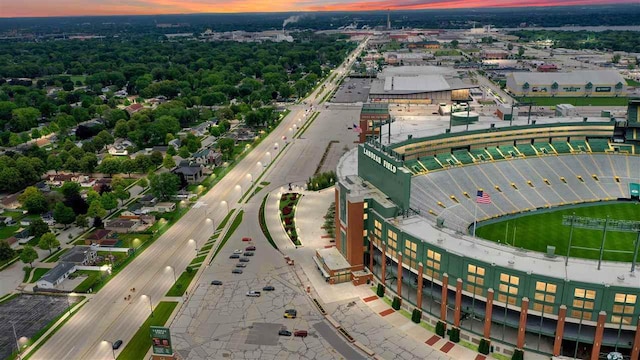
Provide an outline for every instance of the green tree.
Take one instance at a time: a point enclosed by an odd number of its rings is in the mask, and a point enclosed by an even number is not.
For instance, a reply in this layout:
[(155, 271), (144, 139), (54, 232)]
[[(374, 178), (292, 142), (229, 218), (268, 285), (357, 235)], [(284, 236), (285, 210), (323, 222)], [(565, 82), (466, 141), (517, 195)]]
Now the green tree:
[(155, 196), (162, 200), (167, 200), (176, 194), (179, 189), (180, 185), (180, 181), (177, 175), (167, 172), (157, 175), (153, 176), (150, 180), (151, 193)]
[(97, 218), (102, 218), (106, 215), (106, 211), (103, 207), (100, 200), (96, 199), (90, 203), (87, 213), (87, 217), (88, 216), (92, 218), (99, 217)]
[(457, 40), (452, 40), (450, 43), (451, 47), (455, 49), (456, 48), (458, 47), (459, 43), (459, 41)]
[(116, 189), (115, 187), (113, 193), (116, 198), (122, 202), (130, 198), (131, 195), (129, 191), (128, 191), (123, 187), (117, 187)]
[(5, 261), (11, 259), (15, 256), (15, 250), (13, 250), (6, 240), (0, 240), (0, 261)]
[(31, 135), (30, 135), (32, 139), (37, 139), (41, 137), (42, 136), (40, 131), (36, 128), (35, 128), (31, 131)]
[(12, 119), (11, 126), (12, 130), (17, 132), (26, 131), (32, 128), (37, 126), (38, 119), (41, 117), (41, 113), (38, 109), (31, 107), (26, 107), (22, 108), (12, 109)]
[(159, 151), (153, 151), (149, 157), (149, 159), (154, 166), (160, 166), (163, 162), (163, 157), (161, 152)]
[(147, 179), (146, 178), (142, 178), (138, 181), (138, 185), (143, 188), (143, 189), (148, 187), (149, 185), (149, 183)]
[(525, 48), (523, 46), (519, 46), (518, 51), (518, 57), (522, 57), (523, 56), (525, 52)]
[(32, 263), (36, 260), (38, 259), (38, 255), (36, 251), (33, 247), (29, 245), (25, 245), (20, 255), (20, 259), (23, 263), (28, 264), (33, 268), (33, 267)]
[(55, 221), (62, 224), (67, 225), (72, 224), (75, 220), (76, 216), (72, 208), (64, 205), (64, 203), (58, 202), (55, 206), (53, 212), (53, 216)]
[(106, 192), (101, 195), (100, 200), (102, 207), (106, 210), (111, 210), (115, 209), (118, 205), (118, 200), (114, 194), (110, 192)]
[(65, 197), (67, 199), (69, 199), (80, 194), (81, 187), (79, 183), (72, 181), (66, 181), (62, 186), (60, 189), (62, 193)]
[(51, 251), (61, 245), (60, 244), (54, 233), (48, 232), (41, 236), (39, 241), (38, 243), (38, 247), (43, 250), (49, 250), (50, 254), (53, 252)]
[(61, 158), (58, 156), (54, 154), (50, 154), (47, 158), (47, 169), (52, 170), (53, 170), (57, 173), (58, 171), (62, 169), (63, 162)]
[(614, 54), (612, 57), (612, 58), (611, 62), (616, 64), (620, 61), (621, 57), (621, 55), (619, 54)]
[(169, 146), (167, 149), (167, 150), (166, 154), (171, 156), (175, 156), (177, 153), (177, 152), (174, 146)]
[(168, 153), (164, 158), (163, 163), (163, 167), (170, 169), (174, 168), (176, 165), (175, 161), (172, 156), (171, 157)]
[(81, 214), (77, 216), (75, 220), (75, 224), (79, 227), (84, 229), (87, 228), (88, 228), (89, 224), (87, 215)]
[(46, 212), (48, 209), (48, 203), (46, 198), (42, 192), (35, 187), (31, 186), (26, 188), (24, 192), (18, 196), (18, 201), (31, 213), (37, 214)]
[(182, 146), (178, 151), (178, 155), (182, 158), (185, 159), (190, 157), (191, 155), (190, 151), (189, 150), (186, 146)]
[(218, 141), (218, 145), (222, 154), (225, 159), (230, 159), (232, 158), (235, 144), (234, 140), (230, 138), (223, 138)]
[(510, 41), (507, 46), (507, 49), (510, 51), (514, 50), (513, 49), (513, 45)]
[(37, 218), (32, 221), (28, 227), (29, 234), (37, 238), (41, 236), (41, 235), (50, 231), (49, 227), (41, 218)]

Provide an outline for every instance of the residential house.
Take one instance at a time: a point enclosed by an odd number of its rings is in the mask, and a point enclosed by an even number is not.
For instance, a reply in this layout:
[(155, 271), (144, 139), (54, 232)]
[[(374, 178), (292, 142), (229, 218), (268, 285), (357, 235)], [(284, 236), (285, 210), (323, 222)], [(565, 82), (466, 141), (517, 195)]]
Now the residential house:
[(125, 110), (130, 114), (128, 115), (132, 115), (142, 110), (145, 107), (140, 103), (135, 103), (126, 107)]
[(222, 163), (222, 154), (207, 148), (208, 149), (203, 149), (193, 154), (192, 157), (196, 164), (205, 165), (210, 165), (212, 164), (218, 166)]
[(163, 213), (168, 212), (174, 211), (176, 208), (176, 204), (172, 202), (161, 202), (156, 204), (154, 208), (155, 212)]
[(11, 216), (0, 216), (0, 225), (9, 226), (16, 225), (16, 223)]
[(128, 215), (129, 213), (134, 215), (138, 215), (142, 214), (143, 205), (137, 202), (134, 202), (128, 207), (127, 211), (126, 211), (122, 213), (123, 215), (127, 214)]
[(25, 244), (30, 240), (34, 238), (34, 236), (31, 236), (30, 232), (28, 228), (24, 228), (19, 231), (13, 235), (17, 240), (19, 244)]
[(111, 182), (111, 178), (101, 178), (96, 180), (95, 184), (92, 189), (99, 192), (103, 185), (104, 186), (110, 186)]
[(12, 249), (16, 249), (19, 245), (19, 241), (15, 236), (11, 236), (11, 237), (5, 239), (5, 240), (9, 245)]
[(156, 217), (153, 215), (136, 215), (126, 211), (121, 214), (119, 218), (121, 220), (128, 220), (137, 221), (138, 225), (135, 231), (141, 231), (145, 230), (151, 226), (156, 223)]
[(113, 144), (108, 146), (108, 153), (113, 156), (129, 156), (128, 148), (120, 144)]
[(47, 193), (51, 191), (50, 187), (46, 182), (42, 181), (39, 182), (34, 186), (39, 190), (44, 193)]
[(79, 180), (81, 187), (90, 187), (92, 188), (96, 183), (96, 179), (92, 178), (90, 178), (87, 176), (81, 176)]
[(54, 218), (53, 217), (53, 213), (50, 211), (41, 215), (41, 219), (48, 225), (51, 226), (55, 225), (56, 222)]
[(127, 89), (123, 89), (119, 90), (114, 93), (114, 97), (119, 98), (123, 98), (127, 97), (128, 93), (126, 90)]
[(90, 246), (83, 246), (79, 245), (71, 248), (65, 253), (60, 257), (60, 262), (64, 262), (71, 263), (78, 265), (89, 265), (94, 263), (97, 257), (97, 251)]
[(117, 219), (109, 220), (105, 225), (105, 230), (109, 230), (118, 233), (126, 233), (133, 232), (137, 228), (140, 223), (140, 220), (130, 219), (125, 219), (119, 218)]
[(20, 204), (18, 200), (19, 193), (14, 193), (16, 194), (9, 195), (4, 197), (0, 202), (1, 206), (5, 209), (14, 209), (19, 208)]
[(200, 136), (208, 135), (209, 133), (209, 128), (216, 123), (212, 121), (206, 121), (192, 128), (191, 128), (190, 132), (194, 135), (199, 137)]
[(154, 206), (157, 202), (158, 201), (156, 197), (154, 195), (150, 194), (146, 194), (141, 198), (137, 201), (141, 204), (145, 206)]
[(61, 283), (72, 273), (76, 271), (76, 264), (64, 262), (60, 262), (60, 263), (46, 273), (38, 280), (36, 284), (38, 288), (43, 289), (52, 289)]
[(180, 177), (182, 184), (196, 184), (201, 182), (203, 175), (203, 165), (189, 163), (186, 161), (182, 161), (179, 166), (178, 166), (171, 171)]
[(30, 226), (33, 221), (33, 219), (29, 218), (22, 218), (20, 221), (20, 226)]
[(171, 146), (173, 146), (177, 151), (180, 148), (181, 144), (181, 140), (178, 138), (176, 138), (168, 142), (168, 145)]
[(57, 187), (61, 187), (64, 183), (68, 181), (72, 181), (73, 178), (77, 178), (74, 175), (70, 174), (57, 174), (53, 175), (50, 175), (48, 179), (44, 182), (51, 186)]
[(104, 229), (95, 230), (85, 238), (85, 244), (88, 245), (96, 244), (102, 246), (114, 246), (119, 240), (112, 237), (112, 231)]

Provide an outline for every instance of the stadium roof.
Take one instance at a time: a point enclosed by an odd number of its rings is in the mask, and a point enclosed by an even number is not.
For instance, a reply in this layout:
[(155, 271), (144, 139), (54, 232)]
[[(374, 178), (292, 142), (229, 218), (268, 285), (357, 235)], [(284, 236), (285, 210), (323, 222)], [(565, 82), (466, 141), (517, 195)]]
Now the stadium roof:
[(600, 84), (605, 84), (614, 85), (620, 82), (625, 85), (625, 80), (617, 70), (585, 70), (584, 71), (564, 72), (514, 72), (510, 74), (519, 86), (527, 82), (531, 84), (551, 84), (556, 81), (558, 84), (573, 85), (582, 85), (590, 82), (595, 85)]
[(384, 81), (378, 80), (372, 84), (370, 94), (410, 94), (443, 91), (458, 89), (466, 89), (478, 86), (466, 84), (458, 79), (446, 79), (441, 75), (419, 75), (417, 76), (389, 76), (385, 77)]

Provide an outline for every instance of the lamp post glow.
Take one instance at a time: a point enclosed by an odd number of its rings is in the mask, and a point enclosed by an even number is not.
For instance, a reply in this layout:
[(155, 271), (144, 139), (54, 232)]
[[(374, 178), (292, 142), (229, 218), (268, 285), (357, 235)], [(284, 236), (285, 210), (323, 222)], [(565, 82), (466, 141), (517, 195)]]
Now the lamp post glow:
[(107, 340), (103, 340), (102, 344), (103, 343), (105, 345), (111, 345), (113, 359), (115, 360), (116, 359), (115, 350), (113, 344), (113, 342)]
[(272, 160), (271, 154), (270, 152), (266, 152), (265, 156), (266, 154), (269, 158), (269, 162), (268, 160), (269, 164)]
[(177, 281), (175, 270), (172, 266), (168, 266), (165, 268), (170, 269), (171, 269), (173, 274), (174, 281), (174, 285)]
[(211, 223), (213, 232), (215, 232), (215, 227), (214, 220), (211, 218), (207, 218), (206, 221), (207, 223)]
[(71, 314), (71, 306), (70, 297), (72, 297), (76, 296), (76, 293), (74, 292), (70, 292), (67, 297), (68, 309), (68, 314)]
[(226, 205), (227, 214), (228, 213), (230, 212), (229, 205), (227, 201), (224, 200), (220, 202), (220, 205), (224, 205), (222, 204)]
[(151, 317), (155, 316), (154, 315), (153, 307), (152, 305), (152, 301), (150, 297), (150, 296), (145, 295), (141, 295), (141, 298), (146, 298), (148, 299), (151, 313)]

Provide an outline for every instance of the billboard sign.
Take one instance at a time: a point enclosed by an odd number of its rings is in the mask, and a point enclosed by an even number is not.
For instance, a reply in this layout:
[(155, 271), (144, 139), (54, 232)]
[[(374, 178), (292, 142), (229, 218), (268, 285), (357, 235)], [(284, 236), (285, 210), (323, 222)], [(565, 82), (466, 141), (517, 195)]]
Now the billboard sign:
[(152, 349), (154, 354), (167, 355), (172, 355), (173, 353), (171, 343), (170, 331), (169, 328), (156, 326), (151, 326), (150, 328), (152, 344)]

